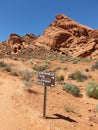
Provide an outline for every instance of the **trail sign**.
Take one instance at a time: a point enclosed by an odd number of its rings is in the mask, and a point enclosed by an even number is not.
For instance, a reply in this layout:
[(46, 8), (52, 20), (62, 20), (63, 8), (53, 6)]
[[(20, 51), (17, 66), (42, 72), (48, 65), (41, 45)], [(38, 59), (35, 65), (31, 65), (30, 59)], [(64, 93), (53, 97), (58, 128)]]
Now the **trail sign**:
[(38, 84), (46, 86), (55, 87), (55, 73), (51, 72), (40, 72), (42, 71), (38, 72)]
[(38, 71), (38, 84), (45, 86), (44, 87), (44, 96), (43, 109), (43, 117), (46, 118), (46, 104), (47, 90), (47, 86), (54, 87), (55, 87), (55, 73), (51, 72), (44, 72), (40, 71), (39, 73)]

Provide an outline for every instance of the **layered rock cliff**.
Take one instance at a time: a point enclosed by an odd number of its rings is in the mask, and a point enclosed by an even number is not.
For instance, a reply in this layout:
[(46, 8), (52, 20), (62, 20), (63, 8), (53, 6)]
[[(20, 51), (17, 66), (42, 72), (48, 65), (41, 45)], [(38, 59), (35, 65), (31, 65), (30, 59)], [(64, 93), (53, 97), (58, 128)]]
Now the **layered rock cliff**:
[[(8, 40), (1, 43), (0, 48), (0, 55), (15, 54), (19, 54), (20, 51), (29, 48), (31, 48), (32, 51), (37, 48), (44, 47), (44, 49), (48, 50), (49, 51), (56, 51), (62, 53), (60, 54), (68, 55), (74, 57), (82, 57), (82, 58), (86, 57), (90, 57), (94, 59), (98, 59), (98, 30), (95, 30), (86, 26), (82, 25), (67, 17), (66, 15), (62, 14), (58, 14), (57, 16), (56, 14), (56, 19), (47, 27), (43, 34), (39, 37), (37, 37), (33, 34), (27, 34), (24, 36), (22, 36), (22, 37), (16, 34), (10, 34), (10, 36)], [(9, 51), (8, 49), (9, 47)]]
[(36, 38), (35, 44), (39, 46), (47, 46), (48, 49), (60, 52), (64, 54), (67, 52), (70, 56), (77, 57), (85, 57), (89, 56), (94, 58), (97, 57), (98, 53), (98, 44), (97, 46), (98, 40), (98, 30), (95, 30), (86, 26), (80, 24), (71, 19), (66, 16), (62, 14), (58, 14), (57, 16), (56, 14), (56, 19), (52, 22), (44, 32), (42, 36), (40, 36), (37, 40)]

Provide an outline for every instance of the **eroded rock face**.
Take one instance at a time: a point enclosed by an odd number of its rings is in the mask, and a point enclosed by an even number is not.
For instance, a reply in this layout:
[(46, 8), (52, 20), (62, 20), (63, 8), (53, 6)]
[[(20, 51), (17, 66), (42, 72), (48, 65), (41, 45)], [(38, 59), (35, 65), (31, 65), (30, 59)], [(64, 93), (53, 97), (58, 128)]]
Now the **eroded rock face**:
[[(37, 38), (34, 34), (26, 34), (26, 35), (22, 37), (16, 34), (11, 34), (9, 38), (9, 39), (5, 42), (9, 44), (6, 44), (7, 46), (10, 45), (10, 46), (12, 50), (12, 54), (17, 54), (22, 49), (28, 48), (29, 47), (34, 48), (32, 49), (39, 47), (39, 48), (43, 46), (44, 48), (48, 50), (57, 51), (63, 54), (66, 54), (66, 51), (68, 56), (77, 57), (90, 57), (94, 59), (98, 58), (98, 30), (95, 30), (86, 26), (80, 24), (69, 18), (63, 14), (58, 14), (57, 16), (56, 14), (56, 19), (49, 25), (41, 36)], [(5, 50), (0, 49), (4, 52)], [(4, 48), (3, 45), (2, 48)], [(32, 47), (31, 46), (32, 44)], [(9, 51), (8, 52), (9, 54)]]
[(89, 32), (89, 37), (96, 38), (98, 39), (98, 30), (93, 30)]
[(98, 30), (95, 30), (86, 26), (80, 24), (71, 19), (66, 16), (62, 14), (58, 14), (57, 16), (56, 14), (56, 19), (52, 22), (44, 32), (42, 36), (38, 38), (35, 42), (36, 45), (41, 46), (47, 46), (49, 50), (50, 49), (55, 50), (62, 52), (64, 55), (64, 52), (68, 51), (69, 55), (75, 57), (85, 57), (90, 56), (90, 57), (94, 56), (95, 51), (97, 53), (98, 45), (97, 46), (98, 40)]
[(37, 37), (35, 35), (31, 34), (26, 34), (26, 35), (22, 37), (16, 34), (10, 34), (10, 36), (8, 42), (10, 45), (12, 49), (12, 54), (17, 54), (20, 50), (28, 47), (29, 45), (29, 43), (33, 42), (33, 40)]

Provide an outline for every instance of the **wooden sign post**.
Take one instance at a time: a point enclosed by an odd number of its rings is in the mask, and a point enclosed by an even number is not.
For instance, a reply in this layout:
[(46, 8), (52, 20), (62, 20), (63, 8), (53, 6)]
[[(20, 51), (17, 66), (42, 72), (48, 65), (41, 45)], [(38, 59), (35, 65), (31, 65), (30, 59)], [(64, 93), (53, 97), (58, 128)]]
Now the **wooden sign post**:
[(43, 109), (43, 117), (46, 118), (46, 104), (47, 92), (47, 88), (48, 87), (44, 86), (44, 96)]
[(53, 87), (55, 87), (55, 73), (49, 72), (39, 72), (38, 75), (38, 84), (45, 86), (44, 87), (44, 96), (43, 109), (43, 117), (46, 118), (46, 104), (47, 92), (47, 88), (48, 86)]

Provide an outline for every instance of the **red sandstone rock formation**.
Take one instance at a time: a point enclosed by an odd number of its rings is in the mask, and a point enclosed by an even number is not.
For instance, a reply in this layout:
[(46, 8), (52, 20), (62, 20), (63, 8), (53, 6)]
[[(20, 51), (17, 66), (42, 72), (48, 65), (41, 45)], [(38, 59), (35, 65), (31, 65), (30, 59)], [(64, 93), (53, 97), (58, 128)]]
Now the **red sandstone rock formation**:
[(66, 51), (68, 52), (70, 56), (77, 57), (85, 57), (89, 56), (94, 58), (97, 57), (98, 53), (98, 44), (97, 46), (98, 40), (98, 30), (95, 30), (86, 26), (80, 24), (71, 19), (66, 16), (62, 14), (58, 14), (56, 17), (56, 20), (53, 21), (44, 32), (42, 36), (40, 36), (37, 40), (36, 38), (35, 44), (39, 46), (47, 46), (49, 50), (50, 49), (55, 50), (62, 52), (63, 54), (67, 52)]
[(22, 37), (16, 34), (10, 34), (10, 36), (8, 42), (10, 45), (13, 51), (12, 52), (12, 53), (16, 53), (17, 54), (20, 50), (28, 47), (30, 43), (34, 41), (35, 38), (36, 40), (36, 36), (32, 34), (26, 34), (26, 35)]
[[(49, 25), (41, 36), (37, 38), (35, 35), (31, 34), (26, 34), (26, 35), (22, 37), (16, 34), (11, 34), (9, 38), (6, 42), (7, 44), (6, 43), (7, 47), (9, 44), (12, 49), (12, 53), (17, 54), (22, 49), (24, 49), (30, 47), (34, 49), (35, 48), (41, 46), (45, 47), (46, 49), (61, 52), (62, 54), (66, 54), (73, 57), (89, 57), (98, 59), (98, 30), (95, 30), (86, 26), (80, 24), (69, 18), (63, 14), (58, 14), (57, 16), (56, 14), (56, 19)], [(5, 49), (0, 52), (5, 51)], [(3, 49), (3, 46), (2, 47)]]

